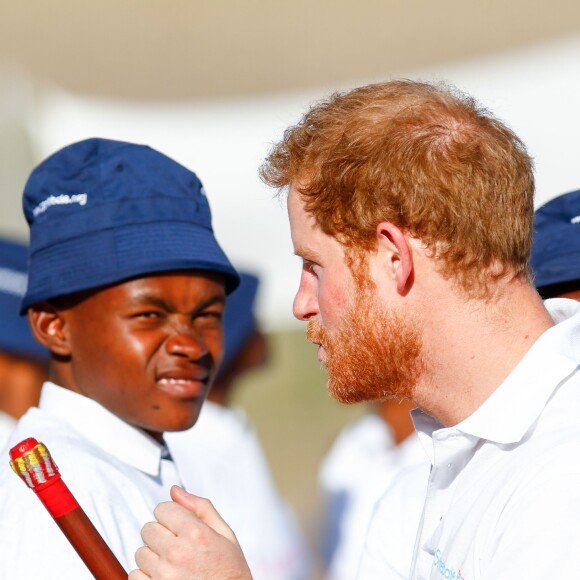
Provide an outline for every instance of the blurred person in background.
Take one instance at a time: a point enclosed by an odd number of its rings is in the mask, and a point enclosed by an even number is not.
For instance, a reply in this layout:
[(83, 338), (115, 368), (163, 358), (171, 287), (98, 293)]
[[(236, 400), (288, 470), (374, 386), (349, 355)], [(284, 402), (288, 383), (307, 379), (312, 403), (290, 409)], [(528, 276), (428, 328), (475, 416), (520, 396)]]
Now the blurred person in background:
[(319, 474), (319, 480), (325, 502), (326, 518), (323, 530), (323, 558), (326, 578), (330, 580), (351, 580), (355, 578), (363, 548), (367, 529), (376, 503), (393, 480), (402, 469), (426, 460), (424, 451), (415, 432), (410, 413), (415, 405), (408, 401), (383, 401), (373, 403), (370, 411), (342, 430), (322, 462)]
[(42, 385), (47, 376), (49, 355), (47, 350), (33, 338), (27, 320), (19, 315), (20, 302), (26, 290), (27, 272), (27, 248), (24, 244), (5, 238), (0, 238), (0, 447), (3, 447), (17, 420), (31, 407), (37, 405)]
[(534, 242), (532, 251), (531, 264), (534, 275), (534, 283), (543, 299), (558, 297), (572, 298), (580, 301), (580, 190), (575, 190), (552, 199), (537, 209), (535, 213), (535, 225)]
[(241, 378), (250, 371), (262, 368), (269, 362), (268, 339), (260, 330), (254, 311), (260, 280), (250, 273), (239, 272), (241, 279), (240, 286), (228, 297), (224, 318), (224, 355), (222, 363), (195, 426), (184, 432), (166, 433), (165, 439), (177, 464), (186, 487), (190, 490), (210, 498), (218, 511), (233, 525), (255, 580), (305, 580), (311, 577), (310, 560), (303, 538), (293, 514), (278, 492), (257, 434), (242, 408), (232, 404), (232, 398)]

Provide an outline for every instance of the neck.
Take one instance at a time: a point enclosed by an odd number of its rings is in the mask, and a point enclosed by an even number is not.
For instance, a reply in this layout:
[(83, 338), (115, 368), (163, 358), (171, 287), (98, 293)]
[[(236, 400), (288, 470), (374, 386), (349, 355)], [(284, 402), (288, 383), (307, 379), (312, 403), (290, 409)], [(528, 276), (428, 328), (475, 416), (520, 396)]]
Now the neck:
[(500, 284), (495, 296), (491, 300), (468, 299), (460, 292), (439, 292), (439, 300), (437, 308), (429, 307), (424, 314), (424, 352), (426, 371), (417, 386), (415, 396), (415, 403), (445, 426), (455, 425), (469, 416), (495, 391), (524, 356), (541, 334), (554, 324), (534, 288), (529, 283), (515, 279)]

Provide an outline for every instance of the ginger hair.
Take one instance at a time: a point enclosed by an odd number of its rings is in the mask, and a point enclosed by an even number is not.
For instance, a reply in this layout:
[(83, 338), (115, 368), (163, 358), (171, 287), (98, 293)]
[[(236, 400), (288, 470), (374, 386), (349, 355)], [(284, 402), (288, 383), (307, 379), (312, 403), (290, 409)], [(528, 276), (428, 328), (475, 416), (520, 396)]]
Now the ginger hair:
[(383, 221), (391, 222), (422, 242), (438, 262), (443, 275), (455, 278), (467, 293), (481, 295), (488, 293), (489, 282), (503, 277), (531, 279), (529, 261), (532, 239), (534, 182), (532, 161), (523, 143), (513, 132), (470, 97), (447, 85), (400, 80), (364, 86), (345, 93), (334, 93), (326, 100), (314, 105), (296, 125), (287, 129), (281, 141), (273, 147), (260, 170), (261, 177), (269, 185), (282, 190), (294, 185), (322, 231), (333, 236), (349, 250), (350, 262), (364, 261), (364, 253), (376, 247), (376, 226)]

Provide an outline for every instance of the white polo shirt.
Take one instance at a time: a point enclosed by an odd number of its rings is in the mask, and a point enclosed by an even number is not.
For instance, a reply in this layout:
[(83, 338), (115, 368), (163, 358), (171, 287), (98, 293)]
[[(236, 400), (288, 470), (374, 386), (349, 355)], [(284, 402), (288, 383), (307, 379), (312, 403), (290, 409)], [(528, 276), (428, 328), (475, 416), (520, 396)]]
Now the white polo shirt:
[(162, 446), (147, 434), (128, 425), (93, 400), (46, 382), (42, 390), (39, 407), (30, 409), (20, 420), (1, 454), (0, 473), (0, 578), (14, 580), (37, 578), (44, 580), (81, 580), (92, 576), (36, 496), (9, 468), (9, 448), (31, 436), (45, 444), (56, 462), (64, 481), (99, 532), (128, 572), (136, 567), (133, 554), (143, 543), (139, 534), (143, 524), (153, 520), (153, 510), (159, 502), (168, 500), (171, 485), (181, 483), (172, 461), (162, 459)]
[[(415, 425), (432, 465), (409, 578), (413, 580), (482, 580), (568, 578), (580, 578), (580, 372), (580, 304), (570, 300), (548, 300), (546, 305), (557, 325), (544, 332), (498, 389), (469, 417), (454, 427), (444, 428), (430, 417), (418, 411), (414, 412)], [(381, 528), (373, 525), (374, 543)], [(361, 570), (360, 578), (366, 580), (374, 577), (363, 575)], [(398, 526), (396, 520), (384, 524)]]

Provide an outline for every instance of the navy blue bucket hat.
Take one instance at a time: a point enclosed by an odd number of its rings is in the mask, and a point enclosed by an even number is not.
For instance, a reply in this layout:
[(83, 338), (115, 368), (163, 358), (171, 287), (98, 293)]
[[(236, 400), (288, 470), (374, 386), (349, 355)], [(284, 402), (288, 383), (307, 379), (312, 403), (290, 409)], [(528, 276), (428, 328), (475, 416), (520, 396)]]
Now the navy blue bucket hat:
[(232, 292), (239, 283), (238, 275), (219, 245), (212, 231), (210, 208), (202, 184), (195, 174), (170, 158), (147, 146), (109, 140), (93, 138), (63, 148), (41, 163), (32, 173), (25, 187), (23, 202), (25, 216), (30, 226), (30, 243), (28, 287), (21, 306), (22, 314), (30, 306), (41, 301), (120, 282), (138, 276), (160, 272), (187, 269), (211, 270), (224, 274), (227, 293)]
[(247, 272), (240, 272), (241, 285), (228, 297), (224, 317), (224, 353), (218, 376), (223, 372), (228, 370), (230, 366), (244, 348), (247, 342), (257, 329), (257, 321), (255, 316), (254, 309), (259, 283), (259, 279), (254, 275)]
[(27, 283), (27, 246), (16, 241), (5, 239), (0, 239), (0, 351), (23, 358), (35, 360), (41, 363), (48, 363), (49, 351), (42, 346), (33, 337), (27, 320), (19, 315), (20, 303), (25, 292)]
[[(563, 290), (580, 289), (580, 189), (554, 198), (536, 210), (534, 226), (534, 237), (531, 262), (536, 287), (544, 297), (550, 297), (558, 294)], [(575, 283), (576, 288), (571, 288)]]

